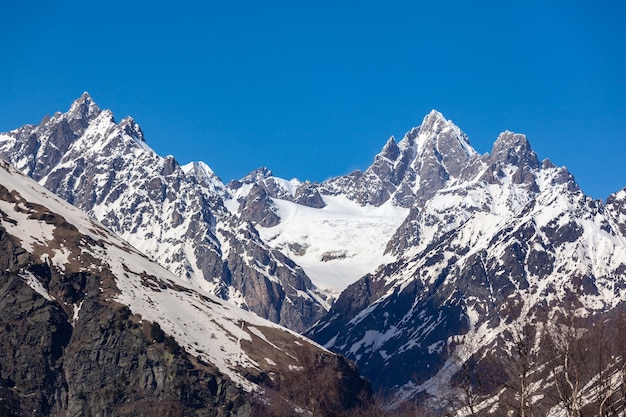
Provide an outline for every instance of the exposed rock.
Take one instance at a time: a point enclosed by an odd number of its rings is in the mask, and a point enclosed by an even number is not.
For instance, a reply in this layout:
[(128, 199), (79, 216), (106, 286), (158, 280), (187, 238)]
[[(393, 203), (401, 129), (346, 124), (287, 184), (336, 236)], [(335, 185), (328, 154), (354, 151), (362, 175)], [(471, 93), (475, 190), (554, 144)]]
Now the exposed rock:
[(265, 188), (255, 183), (245, 199), (245, 200), (240, 203), (239, 211), (243, 219), (254, 223), (264, 227), (271, 227), (276, 225), (280, 222), (280, 218), (277, 214), (273, 203)]
[(294, 202), (301, 205), (314, 208), (324, 208), (326, 205), (321, 195), (320, 194), (317, 186), (307, 181), (297, 188), (296, 192), (293, 199)]
[(370, 204), (378, 207), (394, 196), (394, 201), (404, 207), (408, 208), (415, 204), (421, 205), (437, 191), (445, 186), (451, 179), (460, 175), (468, 160), (476, 153), (471, 149), (467, 136), (438, 112), (434, 111), (425, 117), (420, 127), (412, 129), (397, 145), (392, 137), (374, 159), (373, 164), (363, 173), (355, 172), (347, 176), (334, 178), (321, 184), (321, 193), (330, 195), (343, 194), (362, 205)]
[[(302, 331), (311, 326), (320, 317), (325, 313), (325, 309), (315, 303), (307, 302), (307, 299), (323, 299), (323, 295), (316, 292), (311, 282), (302, 269), (279, 251), (274, 251), (265, 246), (259, 245), (260, 239), (256, 230), (252, 227), (245, 227), (241, 226), (235, 229), (237, 236), (228, 229), (219, 229), (224, 241), (228, 244), (230, 248), (226, 261), (231, 285), (236, 288), (241, 288), (242, 293), (246, 294), (245, 302), (242, 306), (270, 320), (295, 330)], [(254, 258), (254, 265), (246, 261), (246, 257)], [(301, 294), (308, 294), (304, 298)]]

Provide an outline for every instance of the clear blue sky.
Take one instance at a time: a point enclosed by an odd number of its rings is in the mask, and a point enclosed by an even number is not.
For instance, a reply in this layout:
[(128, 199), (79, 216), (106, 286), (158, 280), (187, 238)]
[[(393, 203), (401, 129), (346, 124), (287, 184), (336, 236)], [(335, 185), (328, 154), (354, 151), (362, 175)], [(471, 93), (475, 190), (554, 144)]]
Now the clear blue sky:
[(365, 169), (391, 134), (399, 139), (435, 107), (467, 133), (473, 145), (481, 153), (489, 151), (498, 134), (506, 129), (526, 134), (539, 156), (568, 167), (586, 193), (603, 199), (626, 184), (626, 1), (535, 1), (513, 2), (426, 1), (345, 2), (337, 1), (187, 2), (131, 1), (81, 2), (74, 1), (4, 2), (0, 6), (0, 132), (29, 123), (38, 123), (44, 115), (67, 110), (72, 101), (87, 90), (101, 107), (111, 109), (118, 120), (131, 114), (143, 128), (149, 145), (161, 155), (173, 154), (181, 163), (203, 160), (226, 182), (265, 164), (278, 176), (319, 181), (357, 169)]

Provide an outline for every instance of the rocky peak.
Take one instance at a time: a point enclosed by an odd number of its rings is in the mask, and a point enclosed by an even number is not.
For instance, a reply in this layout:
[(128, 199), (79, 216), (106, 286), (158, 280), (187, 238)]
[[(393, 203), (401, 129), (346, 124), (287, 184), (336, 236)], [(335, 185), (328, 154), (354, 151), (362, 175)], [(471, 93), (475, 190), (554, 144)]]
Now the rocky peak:
[(365, 174), (373, 174), (384, 182), (389, 181), (395, 185), (397, 185), (403, 179), (404, 173), (404, 166), (400, 167), (400, 173), (397, 167), (399, 159), (404, 155), (396, 143), (393, 135), (386, 143), (380, 153), (376, 155), (372, 164), (367, 170)]
[(400, 150), (395, 140), (394, 136), (391, 136), (386, 143), (382, 150), (378, 156), (386, 158), (394, 162), (400, 155)]
[(228, 198), (229, 195), (223, 182), (206, 163), (199, 161), (194, 161), (180, 167), (186, 175), (194, 178), (197, 182), (205, 187), (210, 191), (218, 195), (222, 198)]
[(607, 212), (611, 215), (617, 227), (623, 236), (626, 237), (626, 187), (620, 191), (609, 196), (606, 201)]
[(239, 212), (242, 218), (255, 224), (258, 224), (263, 227), (271, 227), (277, 225), (280, 221), (280, 217), (277, 215), (275, 206), (263, 185), (254, 184), (245, 199), (240, 203)]
[(334, 178), (323, 183), (321, 188), (322, 194), (344, 194), (361, 205), (370, 204), (379, 206), (391, 198), (399, 205), (407, 208), (416, 203), (420, 204), (446, 185), (450, 179), (458, 177), (476, 153), (469, 143), (467, 136), (455, 125), (439, 112), (433, 109), (424, 119), (420, 126), (409, 131), (398, 144), (392, 136), (387, 142), (370, 167), (363, 173), (356, 171), (347, 176)]
[(438, 111), (433, 109), (429, 114), (425, 116), (421, 125), (420, 126), (420, 133), (431, 132), (438, 135), (441, 131), (452, 123), (446, 119), (443, 114)]
[(163, 162), (163, 166), (161, 170), (161, 175), (167, 176), (173, 174), (173, 173), (178, 171), (180, 167), (173, 155), (168, 155), (162, 160)]
[(69, 110), (66, 114), (67, 120), (74, 133), (81, 134), (91, 121), (95, 119), (101, 112), (101, 110), (91, 97), (88, 92), (84, 92), (78, 99), (73, 102)]
[(245, 184), (251, 184), (256, 183), (273, 176), (273, 172), (266, 167), (261, 167), (252, 171), (239, 181), (240, 183)]
[(526, 136), (522, 134), (518, 134), (508, 131), (506, 131), (500, 134), (493, 146), (490, 156), (491, 162), (499, 162), (503, 164), (510, 164), (522, 168), (526, 167), (535, 169), (539, 169), (540, 164), (536, 154), (531, 148)]
[(216, 179), (219, 179), (211, 168), (205, 163), (201, 161), (193, 161), (181, 167), (186, 174), (191, 174), (202, 183)]
[[(417, 135), (413, 137), (412, 151), (415, 156), (410, 163), (412, 170), (416, 175), (416, 182), (412, 187), (419, 201), (424, 201), (446, 185), (450, 179), (457, 178), (466, 167), (470, 158), (477, 153), (471, 146), (467, 137), (459, 128), (450, 121), (445, 119), (441, 113), (433, 110), (430, 114), (425, 117)], [(411, 135), (407, 134), (406, 140), (411, 140)]]
[(419, 145), (436, 146), (441, 153), (445, 153), (448, 149), (439, 147), (442, 143), (442, 139), (449, 138), (453, 138), (455, 142), (450, 142), (448, 148), (452, 149), (459, 146), (466, 154), (470, 155), (476, 153), (470, 144), (469, 139), (451, 120), (448, 120), (439, 112), (433, 109), (424, 119), (419, 128), (419, 134), (416, 139), (419, 149), (423, 147)]
[(298, 187), (296, 190), (293, 201), (298, 204), (314, 208), (322, 208), (326, 206), (326, 204), (320, 194), (316, 184), (307, 181)]
[(142, 130), (138, 123), (130, 116), (127, 116), (119, 122), (119, 127), (128, 135), (137, 141), (141, 143), (145, 143), (144, 135)]
[(100, 109), (94, 101), (88, 92), (84, 92), (79, 98), (74, 101), (70, 107), (69, 113), (74, 114), (79, 114), (83, 115), (92, 116), (99, 113)]

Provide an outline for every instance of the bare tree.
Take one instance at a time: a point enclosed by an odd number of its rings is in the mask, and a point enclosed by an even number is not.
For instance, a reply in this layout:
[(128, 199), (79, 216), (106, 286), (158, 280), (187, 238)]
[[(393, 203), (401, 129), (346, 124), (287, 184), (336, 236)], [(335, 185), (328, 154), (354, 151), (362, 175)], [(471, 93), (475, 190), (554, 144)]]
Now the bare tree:
[(617, 363), (615, 353), (615, 343), (611, 343), (609, 336), (611, 323), (602, 319), (593, 324), (580, 341), (585, 346), (583, 350), (588, 352), (587, 359), (592, 376), (591, 385), (591, 389), (594, 401), (595, 415), (599, 417), (609, 417), (617, 415), (612, 403), (615, 398), (615, 393), (618, 387), (615, 375), (619, 370), (619, 363)]
[(532, 393), (532, 375), (537, 368), (538, 362), (538, 354), (535, 342), (535, 330), (529, 325), (525, 323), (521, 323), (512, 326), (509, 332), (505, 332), (509, 335), (509, 348), (503, 365), (503, 369), (507, 377), (507, 382), (503, 385), (509, 390), (505, 395), (505, 402), (514, 415), (518, 417), (534, 417), (533, 405), (531, 399)]
[(454, 349), (449, 354), (450, 362), (454, 365), (450, 368), (454, 370), (454, 374), (450, 376), (450, 389), (447, 395), (447, 403), (452, 415), (462, 412), (463, 416), (478, 417), (484, 414), (479, 404), (485, 399), (488, 393), (487, 390), (488, 380), (492, 378), (489, 366), (480, 363), (476, 358), (481, 345), (477, 333), (469, 332), (462, 336)]
[(607, 406), (611, 416), (622, 416), (626, 414), (626, 329), (624, 325), (626, 322), (626, 311), (622, 309), (617, 316), (611, 323), (611, 333), (614, 337), (613, 348), (616, 369), (614, 393), (614, 397), (610, 399)]
[(590, 376), (588, 356), (590, 353), (582, 341), (583, 329), (576, 326), (573, 320), (569, 320), (564, 324), (555, 324), (549, 327), (546, 332), (545, 345), (546, 353), (548, 354), (552, 380), (559, 406), (565, 411), (568, 417), (581, 417), (584, 404), (583, 389)]

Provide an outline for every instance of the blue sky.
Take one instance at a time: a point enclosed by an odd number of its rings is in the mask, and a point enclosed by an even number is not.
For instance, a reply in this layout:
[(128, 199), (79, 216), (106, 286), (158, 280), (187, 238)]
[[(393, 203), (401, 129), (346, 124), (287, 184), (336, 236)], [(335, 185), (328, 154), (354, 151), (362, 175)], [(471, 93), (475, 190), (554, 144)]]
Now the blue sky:
[(484, 2), (439, 1), (333, 2), (322, 1), (208, 2), (112, 1), (102, 2), (4, 2), (0, 7), (0, 132), (29, 123), (38, 123), (44, 115), (67, 110), (72, 101), (88, 90), (100, 107), (112, 109), (118, 120), (130, 114), (141, 124), (150, 146), (161, 155), (173, 154), (182, 163), (202, 159), (225, 181), (242, 176), (260, 166), (268, 166), (277, 176), (318, 181), (366, 168), (391, 134), (399, 139), (434, 107), (464, 130), (479, 153), (488, 152), (501, 130), (525, 133), (539, 156), (568, 167), (586, 193), (603, 199), (626, 185), (626, 3), (622, 1), (566, 1)]

